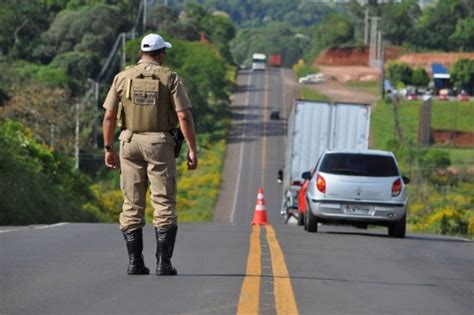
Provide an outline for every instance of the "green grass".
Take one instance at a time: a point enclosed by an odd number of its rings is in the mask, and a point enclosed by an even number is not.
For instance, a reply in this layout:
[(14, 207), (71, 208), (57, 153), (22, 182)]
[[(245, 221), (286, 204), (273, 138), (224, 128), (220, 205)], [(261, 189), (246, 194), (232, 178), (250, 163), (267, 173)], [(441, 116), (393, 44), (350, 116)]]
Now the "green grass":
[[(432, 128), (439, 129), (451, 129), (474, 132), (474, 102), (444, 102), (434, 101), (432, 111)], [(394, 126), (392, 106), (380, 100), (372, 111), (371, 120), (371, 147), (378, 149), (386, 149), (388, 141), (396, 138)], [(416, 143), (418, 135), (418, 129), (419, 113), (421, 101), (403, 101), (399, 108), (400, 120), (406, 142), (410, 140)], [(444, 146), (435, 146), (449, 152), (451, 160), (453, 166), (466, 167), (474, 161), (474, 149), (451, 148)]]
[[(385, 149), (388, 141), (396, 138), (393, 117), (393, 113), (391, 105), (388, 104), (383, 101), (379, 101), (373, 109), (371, 116), (371, 128), (372, 143), (371, 147), (379, 149)], [(419, 108), (418, 102), (405, 102), (400, 107), (400, 120), (405, 138), (407, 139), (412, 139), (416, 140), (418, 130)]]
[(467, 131), (474, 132), (474, 101), (467, 102), (449, 101), (434, 101), (432, 109), (433, 113), (432, 118), (432, 127), (436, 129), (451, 129), (461, 131)]
[(321, 94), (307, 86), (304, 86), (300, 88), (299, 93), (299, 98), (301, 99), (312, 100), (329, 101), (330, 99), (328, 96)]
[(459, 168), (464, 168), (462, 169), (468, 168), (474, 165), (474, 149), (470, 149), (468, 148), (464, 149), (454, 148), (448, 148), (436, 147), (437, 149), (448, 152), (450, 156), (451, 164), (453, 166)]
[(370, 93), (377, 96), (380, 95), (380, 80), (375, 80), (371, 81), (349, 81), (344, 84), (347, 87), (351, 89), (362, 90)]

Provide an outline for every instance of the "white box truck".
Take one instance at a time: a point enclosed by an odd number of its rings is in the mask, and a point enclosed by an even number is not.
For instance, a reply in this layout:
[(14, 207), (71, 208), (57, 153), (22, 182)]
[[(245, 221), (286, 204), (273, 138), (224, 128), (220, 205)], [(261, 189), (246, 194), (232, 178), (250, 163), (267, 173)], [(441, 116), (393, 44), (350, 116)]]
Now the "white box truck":
[(260, 70), (265, 70), (266, 68), (266, 55), (261, 53), (254, 53), (252, 56), (252, 69), (253, 71)]
[(284, 168), (279, 173), (279, 181), (283, 183), (283, 199), (281, 213), (287, 221), (292, 215), (297, 215), (297, 195), (301, 187), (302, 179), (302, 173), (314, 168), (321, 154), (328, 149), (367, 149), (369, 140), (370, 116), (370, 108), (369, 104), (351, 103), (337, 103), (303, 100), (295, 100), (288, 121), (287, 144)]

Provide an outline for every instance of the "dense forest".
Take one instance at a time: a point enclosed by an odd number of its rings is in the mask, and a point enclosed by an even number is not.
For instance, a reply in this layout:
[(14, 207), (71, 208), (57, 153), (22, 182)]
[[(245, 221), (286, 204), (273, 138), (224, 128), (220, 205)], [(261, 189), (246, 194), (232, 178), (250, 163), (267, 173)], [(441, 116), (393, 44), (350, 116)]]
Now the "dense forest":
[[(103, 167), (100, 122), (103, 111), (100, 107), (113, 75), (126, 65), (134, 63), (142, 35), (151, 32), (158, 32), (174, 45), (165, 64), (178, 72), (184, 81), (192, 102), (199, 135), (199, 151), (210, 164), (202, 164), (202, 170), (195, 175), (201, 189), (207, 189), (207, 193), (197, 191), (191, 180), (183, 181), (187, 193), (177, 196), (184, 209), (181, 216), (194, 220), (208, 220), (212, 215), (212, 199), (217, 192), (225, 147), (225, 138), (229, 120), (229, 100), (237, 67), (248, 64), (252, 52), (281, 53), (285, 66), (290, 67), (303, 58), (309, 63), (327, 47), (358, 46), (363, 44), (365, 10), (372, 16), (379, 16), (384, 37), (389, 43), (415, 51), (474, 51), (474, 6), (472, 0), (440, 0), (434, 5), (421, 9), (416, 0), (404, 0), (399, 3), (378, 4), (373, 0), (365, 8), (355, 1), (345, 4), (315, 2), (303, 0), (234, 0), (170, 1), (168, 6), (162, 5), (164, 1), (149, 1), (145, 11), (141, 0), (52, 0), (22, 1), (4, 0), (0, 5), (0, 175), (0, 190), (5, 193), (0, 194), (0, 224), (23, 224), (65, 221), (114, 221), (122, 205), (117, 173), (109, 172)], [(193, 208), (211, 208), (207, 213), (193, 213)], [(210, 196), (206, 201), (198, 200), (202, 195)]]
[[(369, 1), (369, 6), (362, 6), (355, 0), (345, 3), (338, 3), (334, 1), (280, 0), (228, 0), (224, 1), (210, 0), (200, 0), (201, 5), (211, 11), (216, 10), (227, 13), (238, 26), (236, 38), (230, 44), (236, 64), (249, 63), (249, 56), (257, 50), (267, 54), (280, 53), (284, 56), (285, 66), (292, 66), (300, 57), (310, 62), (323, 50), (332, 46), (362, 46), (364, 39), (364, 22), (366, 8), (370, 16), (377, 16), (381, 18), (380, 26), (385, 40), (392, 45), (415, 51), (474, 51), (474, 3), (470, 0), (440, 0), (421, 9), (417, 0), (408, 0), (396, 1), (380, 4), (376, 1)], [(172, 5), (179, 8), (189, 1), (172, 1)]]

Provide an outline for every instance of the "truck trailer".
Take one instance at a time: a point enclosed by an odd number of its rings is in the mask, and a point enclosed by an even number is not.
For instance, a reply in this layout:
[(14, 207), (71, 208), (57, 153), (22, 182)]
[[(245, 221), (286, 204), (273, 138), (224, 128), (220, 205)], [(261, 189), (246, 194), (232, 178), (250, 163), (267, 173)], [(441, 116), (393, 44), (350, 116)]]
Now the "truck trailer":
[(301, 173), (309, 171), (315, 166), (322, 153), (329, 149), (367, 149), (369, 140), (370, 116), (370, 105), (357, 103), (347, 103), (301, 100), (295, 100), (288, 121), (287, 143), (284, 166), (279, 173), (279, 181), (283, 183), (283, 194), (281, 212), (286, 222), (292, 215), (297, 218), (298, 212), (297, 196), (303, 182)]
[(279, 54), (272, 54), (274, 55), (270, 55), (269, 62), (269, 66), (274, 67), (281, 67), (282, 65), (282, 56)]

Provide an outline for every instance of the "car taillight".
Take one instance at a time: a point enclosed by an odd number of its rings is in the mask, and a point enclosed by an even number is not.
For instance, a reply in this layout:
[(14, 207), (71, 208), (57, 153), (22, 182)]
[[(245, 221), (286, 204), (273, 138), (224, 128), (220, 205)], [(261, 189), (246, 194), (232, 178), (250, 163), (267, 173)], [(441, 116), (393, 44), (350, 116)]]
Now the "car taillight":
[(324, 178), (320, 175), (318, 173), (315, 184), (317, 189), (321, 192), (324, 193), (326, 192), (326, 182)]
[(398, 179), (394, 181), (392, 185), (392, 197), (394, 197), (398, 196), (401, 192), (402, 188), (402, 184), (401, 179)]

